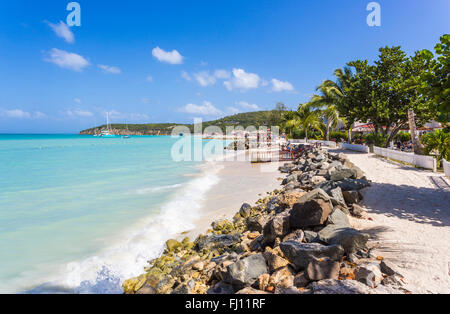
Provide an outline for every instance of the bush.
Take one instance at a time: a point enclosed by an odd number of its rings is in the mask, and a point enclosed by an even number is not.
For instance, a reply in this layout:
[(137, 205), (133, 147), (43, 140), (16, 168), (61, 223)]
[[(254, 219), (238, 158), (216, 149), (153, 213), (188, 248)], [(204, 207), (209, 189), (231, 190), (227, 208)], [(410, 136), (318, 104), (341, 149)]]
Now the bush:
[(424, 149), (425, 154), (429, 155), (433, 153), (437, 156), (438, 166), (443, 158), (449, 161), (450, 157), (450, 133), (446, 132), (443, 130), (437, 130), (434, 132), (426, 133), (420, 138), (421, 143), (425, 146), (425, 151)]
[(374, 145), (380, 147), (384, 147), (385, 144), (388, 137), (378, 133), (370, 133), (363, 136), (363, 137), (367, 145)]
[(343, 139), (345, 140), (343, 141), (347, 141), (348, 140), (348, 136), (346, 132), (335, 131), (331, 131), (329, 137), (330, 141), (333, 141), (340, 142), (342, 138)]
[(411, 140), (411, 136), (410, 133), (406, 132), (399, 132), (398, 134), (393, 137), (394, 142), (399, 141), (403, 143), (405, 142), (409, 142)]

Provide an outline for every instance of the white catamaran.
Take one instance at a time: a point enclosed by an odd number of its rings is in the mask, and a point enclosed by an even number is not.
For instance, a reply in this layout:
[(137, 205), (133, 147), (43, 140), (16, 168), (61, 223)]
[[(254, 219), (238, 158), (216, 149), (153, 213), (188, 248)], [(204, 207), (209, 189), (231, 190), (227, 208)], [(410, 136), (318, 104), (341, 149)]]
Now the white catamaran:
[(102, 130), (100, 136), (101, 137), (116, 137), (115, 135), (111, 134), (110, 129), (109, 116), (109, 112), (106, 112), (106, 118), (107, 122), (106, 126), (106, 130)]

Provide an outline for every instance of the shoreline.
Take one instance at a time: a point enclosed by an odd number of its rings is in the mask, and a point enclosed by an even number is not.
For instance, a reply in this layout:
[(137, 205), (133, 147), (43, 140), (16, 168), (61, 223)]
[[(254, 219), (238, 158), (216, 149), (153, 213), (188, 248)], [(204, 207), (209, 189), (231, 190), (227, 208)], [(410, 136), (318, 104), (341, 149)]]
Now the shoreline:
[[(372, 248), (367, 245), (370, 235), (353, 228), (354, 224), (353, 217), (364, 219), (365, 210), (360, 206), (360, 191), (370, 185), (362, 170), (348, 160), (347, 156), (311, 147), (308, 152), (293, 162), (285, 163), (268, 177), (278, 183), (277, 176), (284, 176), (281, 188), (272, 190), (265, 195), (260, 195), (255, 205), (245, 204), (239, 209), (236, 205), (216, 208), (198, 221), (195, 228), (166, 241), (166, 248), (161, 256), (150, 261), (143, 274), (125, 281), (122, 286), (126, 294), (279, 294), (319, 294), (328, 293), (375, 294), (408, 293), (403, 287), (401, 274), (396, 271), (397, 267), (384, 260), (381, 256), (373, 256)], [(216, 220), (205, 230), (212, 217)], [(198, 236), (192, 242), (189, 236)], [(240, 173), (239, 169), (227, 168)], [(246, 202), (251, 198), (246, 194)], [(265, 189), (273, 188), (266, 185)], [(268, 164), (258, 164), (262, 167)]]

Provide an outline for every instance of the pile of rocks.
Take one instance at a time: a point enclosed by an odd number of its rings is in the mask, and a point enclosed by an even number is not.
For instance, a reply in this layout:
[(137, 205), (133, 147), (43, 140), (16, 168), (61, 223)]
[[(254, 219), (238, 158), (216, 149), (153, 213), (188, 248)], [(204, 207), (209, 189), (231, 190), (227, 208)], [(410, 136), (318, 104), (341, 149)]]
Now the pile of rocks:
[(364, 217), (364, 210), (358, 203), (363, 199), (360, 190), (370, 185), (363, 172), (348, 160), (345, 155), (331, 153), (321, 149), (313, 149), (292, 163), (286, 164), (279, 170), (287, 176), (282, 182), (283, 188), (272, 192), (252, 206), (244, 203), (232, 221), (222, 220), (214, 222), (205, 235), (201, 235), (192, 243), (187, 237), (181, 242), (174, 240), (166, 241), (167, 248), (162, 256), (150, 262), (145, 274), (126, 281), (123, 285), (125, 293), (188, 294), (263, 294), (267, 293), (286, 294), (360, 293), (402, 293), (403, 279), (394, 266), (373, 255), (366, 245), (370, 236), (350, 227), (349, 216)]

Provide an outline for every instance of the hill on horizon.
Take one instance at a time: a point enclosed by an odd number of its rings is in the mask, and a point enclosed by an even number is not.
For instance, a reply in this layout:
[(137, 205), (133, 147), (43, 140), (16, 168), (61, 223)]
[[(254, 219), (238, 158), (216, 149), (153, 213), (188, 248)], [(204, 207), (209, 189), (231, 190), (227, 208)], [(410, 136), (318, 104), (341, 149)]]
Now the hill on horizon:
[[(240, 113), (215, 120), (203, 122), (202, 125), (203, 130), (207, 127), (212, 126), (216, 126), (222, 129), (222, 132), (226, 133), (226, 127), (231, 126), (235, 127), (240, 126), (246, 128), (249, 126), (256, 126), (254, 127), (279, 125), (281, 121), (282, 112), (278, 110), (271, 110), (269, 111), (260, 111)], [(163, 135), (171, 134), (173, 128), (177, 126), (185, 126), (189, 128), (192, 133), (194, 129), (194, 124), (170, 123), (149, 123), (147, 124), (111, 124), (110, 127), (114, 132), (114, 134), (123, 134), (152, 135), (158, 134)], [(98, 134), (101, 129), (105, 129), (107, 125), (102, 125), (81, 131), (80, 134)]]

